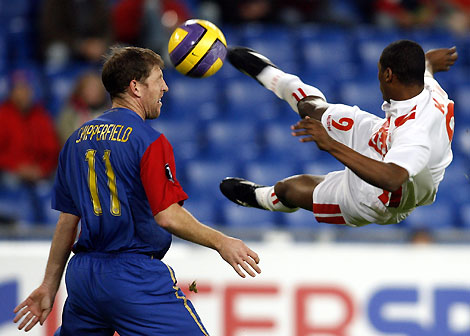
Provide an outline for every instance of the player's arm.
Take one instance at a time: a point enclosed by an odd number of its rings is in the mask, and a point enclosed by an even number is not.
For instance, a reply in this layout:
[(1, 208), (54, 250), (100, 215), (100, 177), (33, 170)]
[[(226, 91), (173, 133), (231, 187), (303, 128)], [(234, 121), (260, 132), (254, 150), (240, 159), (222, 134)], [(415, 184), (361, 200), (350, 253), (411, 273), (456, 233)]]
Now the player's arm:
[(443, 71), (448, 71), (450, 68), (456, 61), (458, 57), (458, 54), (455, 46), (451, 48), (446, 48), (434, 49), (430, 50), (425, 54), (426, 60), (426, 75), (433, 77), (435, 73)]
[(409, 177), (408, 171), (404, 168), (392, 163), (388, 163), (372, 159), (359, 153), (330, 137), (324, 128), (321, 122), (307, 118), (300, 121), (292, 127), (292, 135), (297, 136), (305, 136), (299, 140), (302, 142), (309, 142), (314, 141), (320, 149), (328, 152), (350, 169), (363, 180), (379, 188), (392, 192), (397, 190)]
[(299, 101), (297, 105), (299, 112), (300, 117), (303, 118), (307, 117), (307, 116), (316, 120), (321, 121), (323, 113), (327, 110), (330, 105), (327, 101), (323, 99), (323, 97), (312, 96), (308, 96)]
[(15, 315), (14, 322), (17, 323), (24, 317), (17, 329), (28, 331), (32, 329), (38, 322), (42, 325), (51, 311), (54, 300), (59, 287), (62, 276), (74, 242), (76, 237), (77, 227), (79, 221), (79, 217), (66, 213), (61, 213), (58, 221), (56, 227), (50, 250), (43, 283), (29, 295), (28, 298), (18, 305), (14, 310)]
[(259, 274), (261, 271), (258, 265), (259, 261), (258, 255), (244, 244), (241, 240), (230, 237), (201, 223), (185, 209), (178, 204), (174, 203), (164, 210), (155, 215), (155, 219), (157, 223), (171, 233), (185, 240), (216, 250), (226, 262), (230, 264), (239, 275), (244, 278), (245, 276), (240, 266), (252, 277), (256, 275), (254, 271)]

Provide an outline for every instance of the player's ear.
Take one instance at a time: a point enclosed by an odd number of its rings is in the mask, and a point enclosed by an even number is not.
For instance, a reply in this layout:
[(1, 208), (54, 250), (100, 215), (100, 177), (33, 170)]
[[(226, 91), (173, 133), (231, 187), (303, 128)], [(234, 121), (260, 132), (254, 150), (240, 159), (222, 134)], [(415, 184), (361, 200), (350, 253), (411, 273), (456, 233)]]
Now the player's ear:
[(141, 95), (139, 83), (137, 80), (133, 79), (129, 84), (129, 89), (132, 95), (139, 97), (141, 97)]
[(389, 67), (385, 69), (384, 74), (384, 80), (388, 83), (390, 83), (392, 81), (393, 73), (391, 69), (391, 67), (390, 69)]

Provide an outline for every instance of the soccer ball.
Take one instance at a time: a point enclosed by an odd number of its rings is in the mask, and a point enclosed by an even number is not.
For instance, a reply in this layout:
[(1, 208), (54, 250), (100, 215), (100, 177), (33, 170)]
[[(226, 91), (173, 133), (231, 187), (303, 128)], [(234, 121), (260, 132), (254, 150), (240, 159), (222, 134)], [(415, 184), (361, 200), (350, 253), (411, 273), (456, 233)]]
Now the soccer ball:
[(226, 40), (222, 32), (212, 23), (205, 20), (193, 19), (187, 21), (177, 28), (172, 34), (169, 41), (168, 48), (170, 59), (177, 71), (187, 76), (199, 78), (208, 77), (216, 73), (222, 67), (227, 51), (226, 49), (227, 45)]

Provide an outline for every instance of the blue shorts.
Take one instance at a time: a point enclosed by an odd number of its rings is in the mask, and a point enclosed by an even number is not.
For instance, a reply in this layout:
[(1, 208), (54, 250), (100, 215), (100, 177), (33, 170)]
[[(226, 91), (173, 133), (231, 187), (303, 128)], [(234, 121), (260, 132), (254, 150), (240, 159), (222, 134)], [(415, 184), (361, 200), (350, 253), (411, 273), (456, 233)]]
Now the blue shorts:
[(121, 336), (134, 335), (148, 336), (191, 335), (208, 335), (200, 319), (191, 303), (177, 286), (173, 269), (161, 261), (142, 254), (77, 253), (69, 262), (66, 274), (66, 281), (68, 296), (64, 306), (60, 336), (67, 336), (85, 335), (89, 336), (102, 335), (113, 335), (116, 330)]

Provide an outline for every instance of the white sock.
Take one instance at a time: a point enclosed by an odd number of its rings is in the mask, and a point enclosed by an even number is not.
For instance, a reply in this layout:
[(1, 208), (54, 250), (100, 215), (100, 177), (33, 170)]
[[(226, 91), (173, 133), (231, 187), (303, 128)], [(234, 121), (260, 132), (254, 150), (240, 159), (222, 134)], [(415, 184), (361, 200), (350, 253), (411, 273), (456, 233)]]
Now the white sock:
[(288, 212), (295, 212), (300, 208), (291, 208), (284, 205), (277, 197), (274, 191), (274, 186), (270, 186), (268, 187), (263, 187), (255, 189), (256, 198), (259, 204), (260, 205), (267, 210), (273, 211)]
[(310, 96), (320, 97), (326, 101), (326, 99), (322, 92), (317, 88), (306, 84), (301, 81), (300, 78), (294, 75), (286, 73), (281, 70), (267, 65), (260, 73), (257, 78), (266, 88), (272, 91), (280, 98), (286, 101), (297, 114), (298, 112), (297, 103), (303, 98)]

